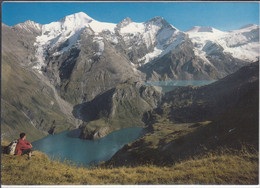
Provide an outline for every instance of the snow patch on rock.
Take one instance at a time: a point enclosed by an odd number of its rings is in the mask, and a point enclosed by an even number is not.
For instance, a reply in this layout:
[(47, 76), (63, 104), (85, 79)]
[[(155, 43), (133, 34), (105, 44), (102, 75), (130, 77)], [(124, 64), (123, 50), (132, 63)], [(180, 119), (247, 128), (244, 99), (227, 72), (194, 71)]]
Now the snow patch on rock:
[(104, 46), (103, 37), (95, 37), (93, 38), (93, 42), (95, 42), (98, 46), (97, 53), (95, 54), (99, 56), (103, 54), (104, 50)]
[[(90, 28), (97, 35), (103, 31), (115, 32), (116, 24), (107, 23), (99, 22), (93, 19), (86, 14), (82, 12), (67, 16), (59, 21), (48, 24), (42, 26), (42, 34), (36, 38), (36, 43), (35, 41), (37, 63), (33, 68), (40, 70), (44, 65), (45, 59), (45, 55), (48, 51), (52, 51), (54, 56), (61, 55), (69, 50), (73, 47), (80, 47), (78, 43), (81, 34), (86, 28)], [(101, 40), (97, 39), (96, 43), (97, 42), (99, 46), (99, 51), (97, 54), (101, 55), (103, 52), (104, 45)]]
[(201, 27), (197, 26), (192, 28), (186, 32), (194, 44), (195, 48), (195, 52), (204, 59), (206, 59), (206, 54), (213, 53), (211, 52), (218, 49), (208, 48), (209, 44), (216, 44), (215, 47), (221, 46), (223, 48), (223, 52), (230, 53), (234, 57), (242, 60), (251, 61), (256, 61), (259, 57), (259, 26), (255, 25), (249, 25), (238, 30), (226, 32), (221, 31), (214, 28), (206, 27)]

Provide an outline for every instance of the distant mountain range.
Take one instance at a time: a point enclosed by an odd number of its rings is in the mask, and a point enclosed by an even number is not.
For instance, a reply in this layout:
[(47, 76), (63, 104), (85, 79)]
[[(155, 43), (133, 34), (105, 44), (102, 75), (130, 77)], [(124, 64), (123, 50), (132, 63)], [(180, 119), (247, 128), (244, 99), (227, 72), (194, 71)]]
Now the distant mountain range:
[[(36, 139), (38, 134), (42, 135), (59, 132), (68, 128), (73, 128), (90, 121), (96, 121), (100, 114), (105, 113), (101, 118), (109, 117), (116, 121), (121, 117), (134, 116), (133, 109), (141, 113), (156, 107), (159, 103), (161, 96), (154, 88), (144, 85), (145, 81), (176, 80), (218, 80), (259, 59), (259, 25), (248, 25), (236, 31), (225, 32), (209, 27), (194, 27), (185, 32), (179, 30), (160, 17), (156, 17), (142, 23), (133, 22), (129, 17), (117, 24), (100, 22), (90, 17), (82, 12), (65, 17), (58, 21), (43, 25), (29, 21), (12, 26), (2, 25), (2, 67), (4, 79), (2, 81), (2, 108), (5, 104), (2, 114), (3, 133), (7, 138), (15, 137), (19, 131), (25, 129), (35, 131), (30, 135)], [(79, 118), (77, 113), (73, 115), (80, 105), (80, 114), (88, 112), (87, 105), (93, 106), (100, 105), (94, 113), (95, 117)], [(99, 96), (105, 96), (111, 103), (104, 109), (100, 108), (102, 101)], [(128, 105), (131, 100), (141, 101), (141, 103), (134, 103), (134, 106)], [(126, 109), (125, 113), (116, 109)], [(139, 115), (136, 122), (140, 122), (141, 118)], [(12, 117), (16, 117), (20, 120), (14, 121)], [(115, 100), (112, 96), (120, 97)], [(139, 108), (142, 103), (145, 107)], [(127, 111), (127, 105), (131, 110)], [(112, 113), (112, 107), (116, 113)], [(114, 130), (118, 128), (109, 129)]]
[[(148, 80), (152, 77), (160, 79), (199, 79), (220, 78), (236, 70), (247, 62), (251, 62), (256, 61), (259, 57), (259, 26), (255, 25), (248, 25), (238, 30), (225, 32), (209, 27), (194, 27), (184, 33), (171, 25), (161, 17), (156, 17), (143, 23), (139, 23), (133, 22), (129, 17), (117, 24), (100, 22), (95, 20), (84, 13), (80, 12), (66, 17), (58, 21), (43, 25), (30, 21), (13, 26), (12, 29), (21, 32), (26, 32), (35, 36), (34, 45), (36, 49), (35, 54), (36, 58), (32, 63), (35, 69), (41, 70), (47, 67), (51, 59), (60, 59), (62, 55), (67, 67), (77, 56), (67, 56), (74, 50), (78, 50), (83, 51), (84, 43), (84, 39), (88, 38), (92, 46), (90, 50), (92, 50), (89, 58), (97, 58), (104, 57), (108, 48), (114, 49), (120, 56), (124, 57), (126, 62), (134, 72), (140, 68), (145, 74), (149, 68), (149, 72)], [(179, 56), (184, 55), (189, 55), (188, 62)], [(162, 69), (168, 69), (167, 73)]]

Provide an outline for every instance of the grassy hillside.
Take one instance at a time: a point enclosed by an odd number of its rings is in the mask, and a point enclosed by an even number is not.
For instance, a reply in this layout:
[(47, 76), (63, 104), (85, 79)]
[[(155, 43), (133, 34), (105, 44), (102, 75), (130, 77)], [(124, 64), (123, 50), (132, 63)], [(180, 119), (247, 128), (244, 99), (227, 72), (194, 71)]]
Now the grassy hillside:
[[(216, 152), (221, 147), (236, 149), (241, 149), (241, 145), (248, 145), (258, 151), (259, 141), (259, 95), (258, 64), (254, 64), (244, 68), (232, 75), (208, 86), (189, 88), (181, 88), (167, 94), (168, 100), (155, 110), (146, 114), (144, 120), (149, 126), (149, 132), (141, 138), (136, 141), (125, 146), (114, 155), (107, 163), (119, 166), (123, 166), (126, 160), (129, 165), (144, 164), (149, 163), (162, 165), (163, 164), (170, 164), (176, 161), (186, 159), (206, 153), (210, 150)], [(211, 109), (222, 109), (218, 113)], [(184, 93), (188, 89), (191, 93)], [(204, 95), (208, 97), (197, 97)], [(238, 78), (243, 81), (237, 81)]]
[(55, 131), (58, 132), (73, 126), (68, 120), (68, 118), (62, 113), (51, 89), (37, 78), (35, 74), (20, 65), (12, 55), (4, 55), (3, 53), (1, 66), (2, 70), (2, 78), (1, 82), (2, 86), (1, 95), (1, 122), (2, 138), (10, 141), (11, 140), (18, 137), (21, 132), (26, 132), (29, 140), (35, 140), (39, 139), (47, 134), (48, 130), (55, 126), (56, 127)]
[(24, 27), (17, 26), (11, 27), (2, 24), (2, 44), (1, 69), (2, 69), (1, 82), (1, 138), (7, 140), (11, 140), (18, 137), (21, 132), (26, 132), (29, 140), (33, 141), (41, 138), (52, 132), (60, 132), (68, 129), (76, 125), (75, 119), (70, 115), (73, 108), (68, 105), (59, 97), (54, 88), (48, 81), (45, 76), (36, 72), (32, 68), (35, 64), (37, 60), (35, 56), (35, 48), (34, 44), (36, 37), (41, 31), (33, 29), (31, 31), (20, 29)]
[(139, 165), (148, 163), (163, 165), (172, 163), (176, 161), (185, 159), (206, 153), (210, 150), (218, 153), (218, 147), (224, 147), (236, 149), (241, 149), (245, 143), (256, 150), (258, 150), (259, 140), (259, 127), (258, 106), (259, 102), (258, 97), (258, 87), (255, 87), (247, 93), (247, 95), (243, 96), (238, 104), (228, 110), (210, 121), (206, 121), (190, 123), (179, 123), (170, 121), (167, 113), (158, 114), (158, 113), (151, 114), (149, 118), (150, 122), (146, 122), (150, 125), (148, 133), (133, 143), (130, 143), (117, 152), (107, 164), (112, 164), (118, 166), (123, 166), (126, 160), (129, 165)]
[(117, 167), (107, 166), (109, 167), (78, 168), (74, 166), (49, 160), (45, 154), (35, 151), (31, 160), (27, 160), (27, 156), (14, 156), (2, 154), (1, 167), (2, 185), (65, 185), (69, 184), (80, 185), (95, 185), (118, 184), (122, 185), (129, 184), (213, 184), (258, 184), (258, 152), (249, 152), (245, 150), (237, 151), (236, 155), (224, 150), (222, 154), (215, 154), (209, 153), (204, 155), (199, 158), (192, 158), (173, 164), (165, 166), (144, 165), (133, 167)]

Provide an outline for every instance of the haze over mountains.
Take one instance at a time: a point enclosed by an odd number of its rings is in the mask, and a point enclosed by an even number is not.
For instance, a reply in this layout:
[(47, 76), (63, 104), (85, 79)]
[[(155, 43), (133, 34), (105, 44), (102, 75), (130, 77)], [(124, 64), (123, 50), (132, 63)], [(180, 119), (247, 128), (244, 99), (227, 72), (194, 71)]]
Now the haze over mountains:
[[(249, 25), (235, 31), (224, 32), (208, 27), (194, 27), (185, 32), (179, 30), (160, 17), (156, 17), (142, 23), (135, 23), (129, 17), (117, 24), (100, 22), (90, 17), (85, 13), (81, 12), (66, 17), (58, 21), (43, 25), (31, 21), (27, 21), (10, 27), (2, 23), (2, 67), (3, 71), (2, 90), (2, 122), (2, 134), (7, 138), (16, 137), (21, 130), (34, 130), (29, 133), (35, 140), (40, 135), (59, 132), (68, 128), (75, 128), (80, 126), (88, 133), (83, 138), (92, 137), (98, 133), (101, 137), (114, 130), (132, 125), (127, 123), (131, 117), (136, 117), (136, 122), (141, 122), (142, 114), (158, 106), (161, 102), (162, 93), (158, 92), (154, 87), (146, 86), (143, 82), (149, 81), (172, 80), (218, 80), (259, 59), (259, 25)], [(96, 107), (93, 117), (86, 117), (89, 110), (88, 105)], [(123, 125), (112, 126), (121, 119), (126, 119)], [(111, 104), (104, 104), (99, 96), (105, 97)], [(137, 118), (135, 115), (136, 108), (140, 114)], [(132, 103), (132, 101), (142, 101), (139, 103)], [(13, 117), (18, 117), (14, 121)]]

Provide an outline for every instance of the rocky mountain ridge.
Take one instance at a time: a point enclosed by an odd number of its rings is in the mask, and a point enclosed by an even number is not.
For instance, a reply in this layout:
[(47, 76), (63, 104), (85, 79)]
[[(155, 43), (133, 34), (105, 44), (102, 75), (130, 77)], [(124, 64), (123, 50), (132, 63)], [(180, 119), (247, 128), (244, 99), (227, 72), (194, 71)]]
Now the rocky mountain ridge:
[[(71, 50), (81, 49), (81, 36), (83, 32), (94, 39), (91, 43), (94, 43), (93, 56), (100, 57), (106, 49), (104, 43), (106, 40), (110, 45), (110, 47), (115, 49), (121, 56), (125, 56), (131, 69), (139, 68), (144, 74), (148, 74), (145, 79), (159, 80), (170, 79), (212, 79), (221, 78), (237, 70), (248, 62), (256, 61), (259, 57), (259, 34), (259, 26), (255, 25), (250, 25), (234, 31), (225, 32), (209, 27), (194, 27), (184, 33), (171, 25), (161, 17), (157, 17), (142, 23), (133, 22), (129, 17), (117, 24), (100, 22), (95, 20), (84, 13), (80, 12), (72, 15), (67, 16), (60, 20), (46, 25), (33, 24), (30, 21), (13, 26), (33, 30), (39, 32), (41, 29), (41, 34), (37, 35), (35, 45), (37, 58), (35, 68), (40, 69), (47, 66), (49, 57), (56, 58), (63, 56)], [(164, 63), (165, 58), (170, 56), (173, 53), (178, 53), (179, 45), (186, 46), (185, 43), (192, 49), (187, 55), (192, 54), (192, 63), (188, 64), (179, 58), (175, 60), (172, 58), (168, 63)], [(184, 74), (174, 71), (164, 74), (161, 65), (163, 62), (168, 69), (174, 69), (175, 66), (180, 66)], [(202, 76), (198, 76), (193, 77), (193, 74), (198, 74)], [(144, 66), (149, 63), (151, 66)], [(203, 66), (200, 69), (196, 66)], [(174, 62), (179, 60), (181, 63)]]
[(259, 63), (257, 62), (242, 68), (238, 71), (216, 82), (206, 86), (196, 87), (189, 86), (180, 88), (168, 93), (163, 97), (162, 102), (157, 109), (147, 113), (144, 117), (146, 124), (149, 125), (148, 133), (134, 142), (126, 145), (113, 156), (110, 160), (106, 162), (107, 165), (122, 166), (128, 165), (131, 166), (150, 163), (159, 165), (164, 164), (171, 164), (177, 161), (203, 155), (203, 153), (212, 152), (218, 153), (218, 149), (231, 148), (233, 152), (244, 147), (248, 147), (252, 150), (258, 151), (259, 141)]
[(96, 97), (91, 101), (80, 104), (75, 106), (73, 112), (74, 116), (80, 119), (84, 122), (81, 127), (82, 132), (81, 134), (81, 138), (94, 139), (98, 139), (104, 136), (113, 131), (123, 128), (131, 127), (144, 126), (144, 122), (142, 120), (144, 113), (153, 109), (157, 107), (161, 103), (162, 93), (157, 91), (151, 86), (147, 86), (139, 82), (136, 82), (132, 80), (129, 80), (124, 83), (120, 84), (116, 87)]

